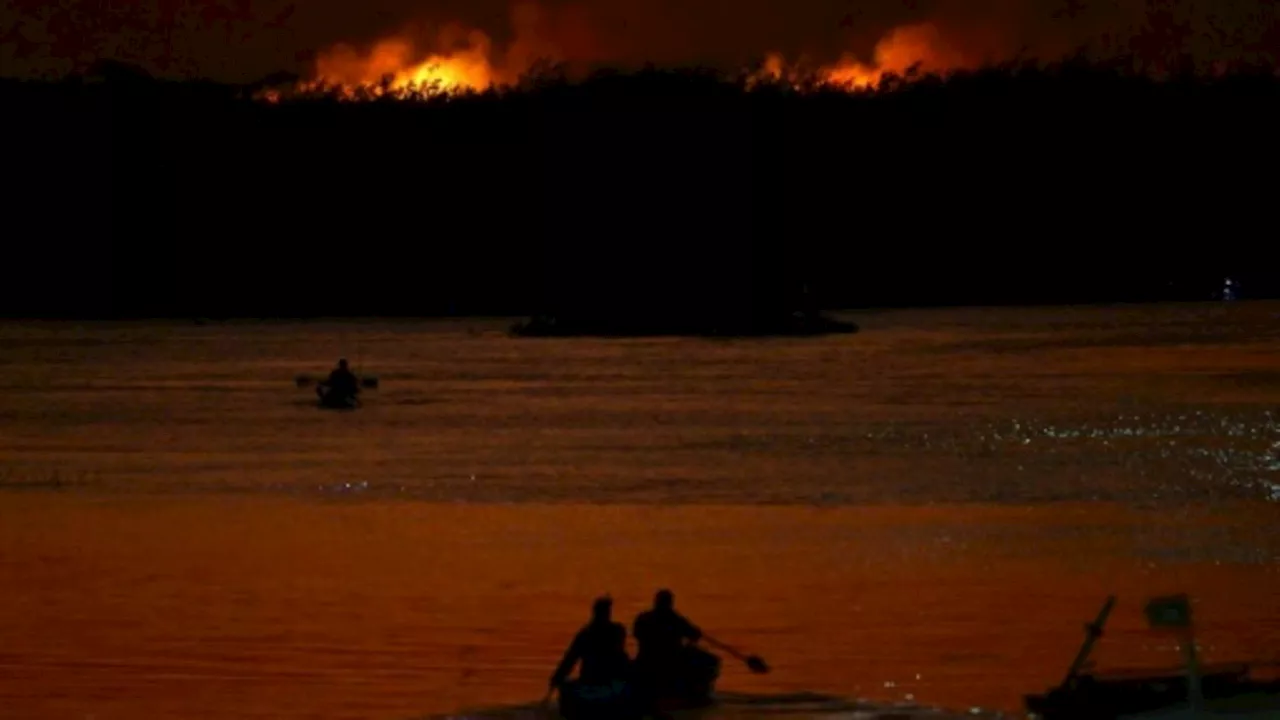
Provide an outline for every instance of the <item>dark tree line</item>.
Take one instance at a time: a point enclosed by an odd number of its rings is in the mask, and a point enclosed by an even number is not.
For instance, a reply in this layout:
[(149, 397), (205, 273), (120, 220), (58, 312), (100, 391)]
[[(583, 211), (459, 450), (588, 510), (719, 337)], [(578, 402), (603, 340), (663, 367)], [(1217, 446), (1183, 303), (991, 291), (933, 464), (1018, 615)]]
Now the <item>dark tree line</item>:
[(340, 102), (320, 92), (268, 104), (249, 99), (246, 88), (154, 80), (123, 68), (54, 83), (0, 81), (7, 154), (4, 228), (7, 268), (0, 305), (7, 316), (291, 317), (321, 315), (553, 314), (736, 322), (801, 309), (902, 305), (1092, 302), (1209, 298), (1232, 275), (1246, 298), (1278, 294), (1273, 230), (1280, 82), (1270, 69), (1246, 69), (1213, 80), (1185, 75), (1158, 82), (1110, 66), (1073, 61), (1049, 66), (1009, 66), (953, 76), (891, 79), (876, 94), (756, 86), (698, 70), (599, 75), (584, 82), (534, 79), (517, 89), (450, 98)]

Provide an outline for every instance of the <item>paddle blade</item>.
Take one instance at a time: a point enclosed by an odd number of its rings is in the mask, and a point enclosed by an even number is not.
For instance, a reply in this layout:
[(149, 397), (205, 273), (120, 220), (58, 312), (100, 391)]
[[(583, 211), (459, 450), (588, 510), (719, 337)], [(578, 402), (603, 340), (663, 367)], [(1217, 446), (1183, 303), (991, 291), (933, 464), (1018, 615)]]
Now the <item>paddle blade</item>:
[(298, 388), (302, 388), (311, 385), (313, 381), (311, 378), (305, 375), (299, 375), (295, 377), (295, 384)]
[(746, 663), (749, 669), (754, 673), (761, 674), (768, 673), (770, 669), (763, 659), (758, 656), (753, 655), (746, 658)]
[(366, 376), (361, 379), (361, 384), (364, 388), (373, 389), (378, 389), (379, 381), (376, 376)]

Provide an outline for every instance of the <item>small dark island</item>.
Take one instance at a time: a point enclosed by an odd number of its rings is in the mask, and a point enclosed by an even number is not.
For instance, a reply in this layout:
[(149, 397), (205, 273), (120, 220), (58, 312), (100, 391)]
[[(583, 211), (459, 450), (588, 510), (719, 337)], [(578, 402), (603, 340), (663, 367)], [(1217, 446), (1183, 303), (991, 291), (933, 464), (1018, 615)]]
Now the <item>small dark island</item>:
[(563, 337), (586, 336), (631, 337), (656, 336), (739, 337), (796, 337), (856, 333), (860, 328), (854, 323), (836, 319), (822, 313), (797, 311), (793, 313), (773, 314), (743, 321), (709, 322), (696, 316), (689, 318), (605, 318), (586, 315), (537, 315), (512, 327), (511, 334), (522, 337)]

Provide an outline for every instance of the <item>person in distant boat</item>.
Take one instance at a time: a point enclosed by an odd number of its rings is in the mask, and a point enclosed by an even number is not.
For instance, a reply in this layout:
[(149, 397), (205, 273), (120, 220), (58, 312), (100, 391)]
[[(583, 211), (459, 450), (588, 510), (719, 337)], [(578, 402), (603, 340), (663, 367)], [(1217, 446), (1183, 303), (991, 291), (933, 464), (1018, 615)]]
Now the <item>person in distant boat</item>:
[(317, 393), (322, 401), (349, 401), (354, 400), (360, 391), (357, 377), (350, 371), (347, 359), (339, 359), (337, 367), (331, 372), (327, 379), (317, 387)]
[(592, 685), (605, 685), (626, 679), (629, 673), (630, 659), (626, 651), (626, 630), (623, 625), (612, 620), (612, 598), (605, 596), (594, 601), (591, 621), (576, 634), (550, 679), (550, 687), (559, 688), (566, 680), (577, 664), (581, 663), (578, 677), (581, 682)]
[(670, 590), (663, 589), (656, 593), (653, 608), (638, 615), (633, 626), (633, 633), (638, 645), (634, 668), (638, 689), (643, 694), (658, 695), (677, 690), (699, 674), (702, 668), (719, 665), (715, 656), (697, 647), (696, 643), (702, 638), (702, 631), (674, 609), (674, 596)]

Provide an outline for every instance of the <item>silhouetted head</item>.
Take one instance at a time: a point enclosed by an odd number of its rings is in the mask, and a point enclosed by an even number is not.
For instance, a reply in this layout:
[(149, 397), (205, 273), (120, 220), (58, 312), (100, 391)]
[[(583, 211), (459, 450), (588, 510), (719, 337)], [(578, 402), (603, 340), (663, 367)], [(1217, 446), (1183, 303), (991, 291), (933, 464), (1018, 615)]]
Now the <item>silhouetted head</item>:
[(662, 589), (655, 594), (654, 605), (655, 609), (664, 610), (671, 610), (674, 606), (674, 597), (672, 592), (666, 589)]
[(343, 358), (338, 360), (338, 367), (343, 370), (348, 370), (348, 363), (347, 359)]
[(611, 620), (612, 600), (608, 595), (596, 599), (593, 604), (592, 609), (593, 620), (599, 622), (607, 622)]

